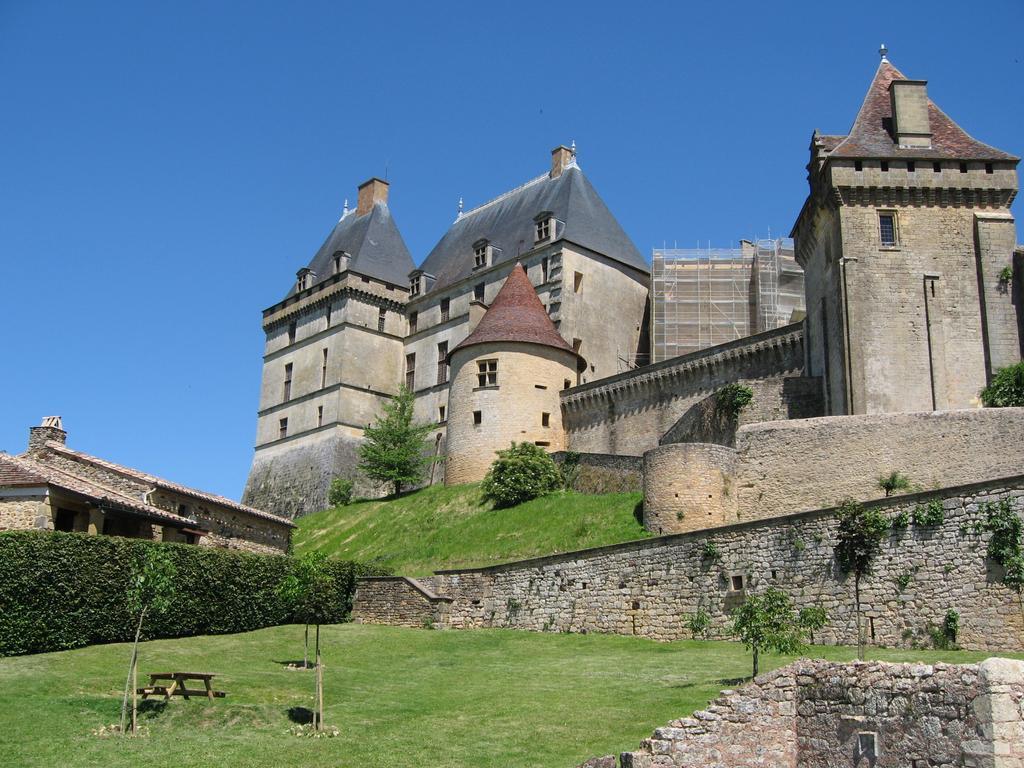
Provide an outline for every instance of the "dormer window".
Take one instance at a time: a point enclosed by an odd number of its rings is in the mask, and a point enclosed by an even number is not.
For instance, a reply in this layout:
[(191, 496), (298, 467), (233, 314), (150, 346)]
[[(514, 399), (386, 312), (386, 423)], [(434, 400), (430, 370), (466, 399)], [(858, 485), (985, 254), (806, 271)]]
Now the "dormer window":
[(491, 248), (490, 244), (487, 240), (483, 239), (476, 242), (473, 247), (474, 255), (474, 269), (480, 269), (489, 266), (491, 261)]
[(410, 292), (409, 294), (411, 299), (421, 294), (422, 286), (422, 273), (416, 272), (410, 278), (410, 282), (409, 286)]
[(333, 274), (338, 274), (348, 269), (350, 255), (343, 251), (336, 251), (333, 257)]
[(316, 274), (308, 268), (303, 267), (296, 274), (296, 288), (297, 292), (303, 291), (312, 286)]
[(551, 212), (545, 211), (535, 217), (535, 243), (540, 243), (549, 240), (552, 234), (552, 227), (553, 217)]

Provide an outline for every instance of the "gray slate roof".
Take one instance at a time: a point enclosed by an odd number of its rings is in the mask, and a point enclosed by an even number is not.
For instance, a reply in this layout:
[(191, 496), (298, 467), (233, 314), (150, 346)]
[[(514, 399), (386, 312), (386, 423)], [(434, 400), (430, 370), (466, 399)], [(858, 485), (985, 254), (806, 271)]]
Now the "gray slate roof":
[(651, 268), (580, 169), (574, 165), (568, 167), (556, 179), (545, 174), (463, 215), (454, 222), (420, 267), (425, 272), (437, 278), (432, 290), (437, 290), (462, 280), (474, 271), (473, 244), (485, 238), (495, 247), (493, 265), (516, 261), (519, 255), (534, 247), (534, 217), (544, 211), (551, 211), (558, 222), (554, 239), (564, 238), (648, 274)]
[[(408, 286), (408, 275), (414, 268), (413, 260), (386, 204), (377, 202), (369, 213), (359, 216), (353, 211), (344, 216), (335, 226), (307, 267), (317, 274), (314, 284), (332, 276), (333, 256), (338, 251), (345, 251), (350, 257), (348, 268), (354, 272), (400, 286)], [(294, 284), (287, 295), (292, 296), (297, 292)]]

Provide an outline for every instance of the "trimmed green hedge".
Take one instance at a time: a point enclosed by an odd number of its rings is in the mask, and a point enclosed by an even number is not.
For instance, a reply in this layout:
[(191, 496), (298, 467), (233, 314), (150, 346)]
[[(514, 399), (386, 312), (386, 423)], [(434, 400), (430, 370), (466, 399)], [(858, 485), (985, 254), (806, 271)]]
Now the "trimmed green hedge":
[[(147, 619), (143, 634), (147, 639), (241, 632), (291, 622), (289, 612), (276, 590), (297, 562), (292, 557), (239, 553), (184, 544), (167, 544), (115, 537), (67, 533), (34, 531), (0, 533), (0, 656), (69, 649), (96, 643), (130, 641), (134, 631), (125, 600), (128, 575), (146, 547), (165, 547), (171, 555), (177, 570), (175, 599), (168, 612)], [(350, 612), (356, 577), (383, 574), (381, 570), (346, 561), (329, 561), (335, 580), (337, 613), (333, 621), (345, 621)]]

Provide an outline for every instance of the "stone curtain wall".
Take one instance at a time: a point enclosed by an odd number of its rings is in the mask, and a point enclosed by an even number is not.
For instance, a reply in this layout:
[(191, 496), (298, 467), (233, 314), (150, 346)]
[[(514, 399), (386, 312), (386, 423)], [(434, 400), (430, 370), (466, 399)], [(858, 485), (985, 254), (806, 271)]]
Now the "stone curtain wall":
[(725, 384), (742, 379), (756, 379), (800, 375), (804, 364), (802, 323), (787, 326), (669, 360), (564, 391), (561, 396), (564, 427), (567, 433), (567, 448), (572, 451), (638, 456), (658, 445), (659, 438), (674, 426), (686, 411)]
[[(643, 636), (665, 641), (691, 637), (685, 620), (701, 608), (711, 616), (710, 637), (729, 638), (730, 612), (742, 602), (747, 592), (775, 586), (789, 593), (797, 607), (821, 605), (831, 617), (828, 625), (814, 636), (815, 643), (856, 643), (853, 578), (838, 573), (833, 552), (838, 527), (834, 509), (818, 511), (547, 557), (481, 569), (439, 572), (430, 582), (430, 590), (454, 600), (438, 623), (455, 628), (508, 627), (538, 631), (599, 632)], [(929, 625), (939, 626), (948, 608), (960, 612), (959, 644), (966, 648), (1020, 650), (1024, 642), (1024, 612), (1019, 595), (1001, 584), (1001, 569), (986, 558), (987, 534), (974, 531), (982, 517), (981, 503), (1009, 499), (1018, 515), (1024, 513), (1024, 475), (1010, 479), (868, 503), (893, 516), (936, 498), (942, 499), (945, 521), (937, 527), (911, 526), (890, 536), (861, 587), (865, 632), (869, 642), (894, 646), (930, 644)], [(356, 613), (366, 611), (379, 582), (360, 582)]]
[[(579, 493), (591, 494), (643, 492), (643, 458), (636, 456), (619, 456), (607, 454), (580, 453), (576, 455), (577, 464), (571, 483), (571, 489)], [(557, 451), (550, 454), (552, 458), (560, 467), (564, 467), (567, 455), (566, 451)]]
[(829, 506), (844, 498), (869, 499), (885, 495), (878, 485), (879, 477), (897, 471), (907, 475), (913, 486), (922, 489), (940, 488), (1014, 475), (1024, 468), (1024, 407), (954, 411), (830, 417), (747, 425), (738, 430), (735, 486), (739, 520), (748, 520)]
[(848, 664), (804, 660), (762, 676), (737, 691), (725, 691), (706, 709), (657, 729), (652, 737), (643, 741), (639, 750), (621, 755), (622, 768), (702, 768), (719, 765), (782, 768), (834, 768), (838, 766), (870, 766), (874, 768), (925, 768), (929, 766), (987, 768), (1022, 768), (1024, 761), (1024, 662), (991, 658), (979, 665), (854, 663)]

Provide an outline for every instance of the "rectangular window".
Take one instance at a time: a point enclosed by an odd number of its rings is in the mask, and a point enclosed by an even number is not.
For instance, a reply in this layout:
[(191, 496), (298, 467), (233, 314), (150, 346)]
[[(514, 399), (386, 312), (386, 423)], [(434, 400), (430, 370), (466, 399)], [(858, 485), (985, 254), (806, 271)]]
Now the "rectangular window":
[(539, 390), (546, 390), (548, 386), (540, 384), (534, 384), (535, 388)]
[(541, 417), (542, 427), (550, 427), (550, 413), (542, 412)]
[(535, 441), (535, 445), (539, 446), (540, 447), (549, 447), (551, 442), (547, 441)]
[(482, 411), (473, 411), (473, 421), (474, 425), (482, 425)]
[(967, 173), (968, 171), (968, 166), (966, 162), (960, 162), (959, 165), (959, 172), (962, 173)]
[(547, 240), (550, 236), (550, 221), (549, 217), (536, 222), (535, 228), (536, 242), (541, 242)]
[(571, 385), (571, 380), (567, 379), (563, 379), (563, 389), (567, 389), (571, 388), (572, 384)]
[(288, 329), (288, 344), (290, 345), (295, 343), (296, 339), (296, 333), (297, 327), (296, 322), (290, 322)]
[(897, 246), (897, 238), (895, 214), (890, 212), (879, 212), (879, 226), (881, 246)]
[(410, 297), (414, 297), (418, 296), (420, 292), (421, 282), (419, 277), (410, 280), (410, 291), (409, 293)]
[(322, 405), (317, 407), (317, 427), (322, 427), (323, 423), (323, 412), (324, 408)]
[(328, 364), (328, 349), (324, 348), (322, 352), (321, 388), (325, 388), (326, 384)]
[(443, 423), (446, 419), (446, 406), (441, 405), (438, 409), (438, 422)]
[(907, 171), (910, 173), (914, 173), (916, 170), (916, 165), (914, 161), (908, 161), (907, 164)]
[(498, 386), (497, 375), (497, 360), (487, 360), (478, 362), (478, 387)]
[(942, 166), (940, 162), (933, 162), (933, 172), (938, 173), (942, 172)]
[(742, 575), (733, 575), (731, 578), (731, 587), (733, 591), (742, 591), (744, 584), (744, 580)]
[(279, 421), (279, 439), (283, 439), (287, 436), (288, 424), (288, 418), (281, 418)]
[(541, 262), (542, 272), (542, 283), (548, 283), (550, 276), (550, 268), (549, 257), (543, 257)]
[(889, 170), (889, 165), (887, 161), (881, 161), (880, 166), (881, 171), (884, 172), (888, 172)]
[(289, 401), (291, 397), (293, 363), (287, 363), (284, 368), (283, 401), (285, 402)]
[(863, 170), (863, 166), (862, 161), (858, 160), (854, 162), (854, 167), (855, 171), (860, 172)]
[(443, 298), (440, 303), (440, 322), (447, 322), (450, 318), (450, 300), (447, 298)]
[(574, 292), (579, 293), (581, 289), (582, 280), (583, 278), (583, 273), (576, 271), (574, 274)]
[(478, 245), (474, 248), (474, 269), (486, 267), (488, 263), (488, 247), (486, 243)]
[(385, 329), (386, 313), (387, 312), (385, 308), (380, 308), (378, 315), (378, 332), (384, 332)]
[(406, 355), (405, 387), (412, 392), (414, 390), (415, 374), (415, 353), (411, 353)]
[(448, 380), (448, 341), (437, 344), (438, 361), (437, 366), (437, 384), (445, 384)]
[(485, 283), (479, 283), (474, 286), (474, 300), (476, 301), (483, 302), (485, 295)]
[(994, 172), (994, 167), (993, 163), (985, 163), (985, 173), (988, 174), (993, 174)]
[(416, 333), (418, 328), (418, 312), (411, 312), (408, 317), (409, 323), (409, 333), (412, 334)]
[(331, 323), (332, 311), (332, 304), (328, 303), (326, 310), (326, 328), (330, 328)]

